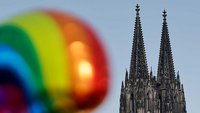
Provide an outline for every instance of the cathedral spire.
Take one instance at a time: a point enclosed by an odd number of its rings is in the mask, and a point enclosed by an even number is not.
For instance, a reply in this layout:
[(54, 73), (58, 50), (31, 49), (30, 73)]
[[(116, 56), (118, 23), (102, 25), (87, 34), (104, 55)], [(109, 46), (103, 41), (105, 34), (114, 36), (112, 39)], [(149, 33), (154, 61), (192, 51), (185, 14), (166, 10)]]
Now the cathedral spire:
[(140, 78), (147, 79), (148, 77), (148, 69), (147, 65), (145, 49), (144, 44), (142, 30), (140, 19), (139, 13), (140, 9), (138, 4), (137, 3), (136, 10), (136, 18), (135, 23), (134, 34), (132, 48), (131, 60), (129, 76), (131, 79), (131, 80), (135, 81), (136, 78)]
[(164, 9), (163, 16), (163, 20), (162, 31), (160, 47), (159, 61), (158, 66), (158, 81), (161, 82), (163, 82), (161, 81), (167, 78), (171, 80), (175, 78), (175, 74), (173, 60), (171, 48), (169, 36), (167, 22), (167, 18), (166, 20), (167, 15), (165, 10)]

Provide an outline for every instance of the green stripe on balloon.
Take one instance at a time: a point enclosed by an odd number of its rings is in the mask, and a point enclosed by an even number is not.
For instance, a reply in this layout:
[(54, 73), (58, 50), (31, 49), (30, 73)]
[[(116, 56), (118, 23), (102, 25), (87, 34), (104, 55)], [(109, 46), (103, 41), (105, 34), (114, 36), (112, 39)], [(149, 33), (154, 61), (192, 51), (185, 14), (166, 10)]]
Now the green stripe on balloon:
[(34, 85), (36, 85), (37, 95), (39, 99), (39, 100), (43, 100), (43, 101), (49, 111), (50, 107), (51, 108), (53, 102), (52, 101), (51, 97), (49, 97), (46, 87), (45, 88), (42, 74), (41, 65), (39, 61), (37, 52), (36, 52), (35, 48), (30, 39), (31, 39), (23, 30), (16, 26), (7, 24), (9, 25), (6, 25), (0, 26), (0, 44), (7, 45), (23, 57), (26, 62), (29, 66), (32, 71), (34, 76), (33, 76), (35, 83)]
[[(7, 22), (6, 25), (11, 26), (16, 26), (21, 29), (24, 33), (28, 35), (28, 37), (26, 37), (33, 46), (34, 52), (38, 59), (38, 62), (40, 66), (41, 72), (41, 76), (39, 75), (42, 78), (38, 78), (41, 82), (43, 87), (38, 91), (42, 92), (45, 92), (41, 94), (41, 100), (45, 102), (48, 107), (49, 110), (54, 109), (54, 104), (59, 103), (60, 100), (57, 98), (63, 95), (67, 98), (63, 98), (67, 100), (68, 100), (69, 95), (71, 87), (70, 86), (71, 79), (69, 74), (68, 55), (65, 51), (65, 44), (62, 37), (63, 35), (56, 23), (51, 17), (45, 13), (35, 11), (37, 12), (34, 12), (28, 13), (22, 16), (15, 17), (15, 18)], [(21, 37), (17, 40), (16, 44), (20, 45), (19, 49), (20, 47), (25, 48), (26, 44), (21, 43)], [(29, 49), (27, 52), (29, 55)]]
[[(33, 73), (34, 77), (35, 84), (37, 88), (37, 92), (44, 92), (45, 94), (44, 90), (45, 90), (43, 80), (41, 77), (42, 77), (42, 74), (39, 61), (37, 56), (38, 56), (30, 39), (28, 35), (23, 31), (19, 28), (15, 26), (11, 25), (3, 25), (5, 26), (0, 26), (0, 44), (6, 45), (7, 46), (11, 48), (15, 51), (22, 56), (31, 69)], [(38, 94), (39, 96), (44, 94)]]
[(65, 44), (63, 40), (63, 35), (59, 28), (57, 24), (50, 16), (43, 12), (38, 11), (34, 11), (34, 12), (27, 13), (22, 16), (15, 17), (15, 18), (9, 21), (8, 20), (8, 24), (16, 25), (28, 34), (30, 39), (36, 50), (42, 70), (42, 77), (45, 84), (44, 84), (49, 93), (53, 96), (55, 92), (64, 91), (67, 93), (71, 92), (70, 91), (70, 84), (71, 84), (69, 72), (70, 70), (68, 69), (69, 65), (68, 55), (65, 51)]

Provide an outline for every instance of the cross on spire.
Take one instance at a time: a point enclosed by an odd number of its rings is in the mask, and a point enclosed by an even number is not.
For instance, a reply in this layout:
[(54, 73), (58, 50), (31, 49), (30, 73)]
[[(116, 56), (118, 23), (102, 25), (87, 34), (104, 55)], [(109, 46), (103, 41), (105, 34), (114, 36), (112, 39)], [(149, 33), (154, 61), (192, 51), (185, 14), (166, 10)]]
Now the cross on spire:
[(166, 21), (167, 13), (164, 9), (163, 14), (164, 19), (163, 19), (165, 23)]
[(137, 3), (135, 11), (138, 12), (135, 14), (139, 15), (140, 7)]

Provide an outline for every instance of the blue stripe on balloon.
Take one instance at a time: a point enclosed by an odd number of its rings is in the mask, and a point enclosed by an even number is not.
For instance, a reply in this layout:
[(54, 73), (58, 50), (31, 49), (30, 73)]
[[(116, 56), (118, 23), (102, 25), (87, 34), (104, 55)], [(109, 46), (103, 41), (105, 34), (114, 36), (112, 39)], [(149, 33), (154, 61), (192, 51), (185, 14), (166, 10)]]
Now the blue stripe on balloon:
[(45, 113), (45, 106), (38, 100), (36, 96), (37, 94), (35, 84), (36, 84), (32, 77), (33, 75), (30, 68), (29, 67), (26, 63), (24, 59), (17, 53), (7, 46), (5, 45), (0, 45), (0, 68), (11, 68), (12, 71), (13, 69), (15, 73), (16, 71), (16, 76), (17, 74), (20, 81), (23, 86), (24, 87), (21, 89), (25, 89), (25, 95), (28, 99), (30, 102), (28, 106), (29, 110), (29, 113)]
[(12, 69), (10, 70), (14, 70), (17, 74), (20, 81), (20, 83), (21, 81), (26, 92), (26, 96), (30, 98), (28, 99), (34, 99), (36, 94), (36, 87), (33, 85), (35, 84), (33, 78), (32, 80), (32, 76), (33, 76), (31, 71), (29, 67), (20, 55), (14, 51), (10, 48), (4, 45), (0, 45), (0, 68), (8, 67)]

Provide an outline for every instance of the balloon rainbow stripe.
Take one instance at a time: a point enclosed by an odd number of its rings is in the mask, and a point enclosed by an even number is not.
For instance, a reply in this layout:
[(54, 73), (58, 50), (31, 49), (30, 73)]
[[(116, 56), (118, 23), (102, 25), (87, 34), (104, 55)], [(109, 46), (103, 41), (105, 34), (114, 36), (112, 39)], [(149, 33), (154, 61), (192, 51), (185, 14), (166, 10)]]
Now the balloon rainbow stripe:
[[(97, 37), (88, 25), (70, 15), (58, 11), (46, 10), (36, 11), (30, 12), (12, 19), (0, 26), (0, 76), (5, 77), (4, 83), (0, 81), (0, 101), (2, 97), (4, 100), (0, 105), (0, 111), (7, 110), (14, 111), (16, 113), (20, 113), (21, 110), (33, 113), (52, 112), (58, 113), (61, 112), (71, 113), (80, 110), (90, 110), (100, 104), (108, 91), (109, 79), (108, 65), (103, 48)], [(1, 96), (1, 92), (5, 95), (8, 93), (14, 93), (19, 92), (18, 97), (24, 97), (21, 104), (11, 106), (12, 102), (17, 99), (8, 100), (12, 97)], [(14, 88), (19, 90), (8, 91), (5, 87)], [(25, 109), (18, 109), (20, 105), (28, 107)], [(11, 103), (5, 107), (4, 102)], [(5, 81), (15, 81), (19, 81), (11, 83)]]

